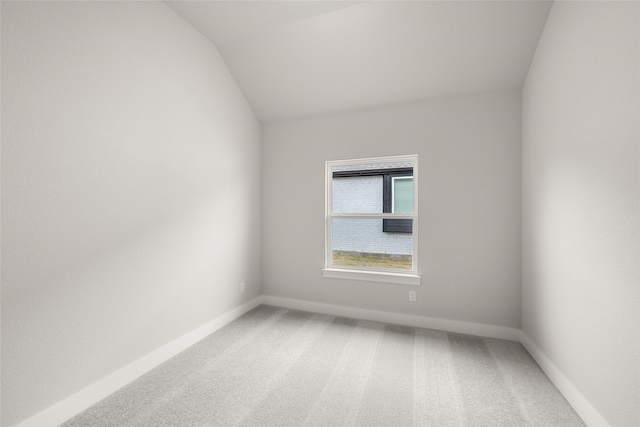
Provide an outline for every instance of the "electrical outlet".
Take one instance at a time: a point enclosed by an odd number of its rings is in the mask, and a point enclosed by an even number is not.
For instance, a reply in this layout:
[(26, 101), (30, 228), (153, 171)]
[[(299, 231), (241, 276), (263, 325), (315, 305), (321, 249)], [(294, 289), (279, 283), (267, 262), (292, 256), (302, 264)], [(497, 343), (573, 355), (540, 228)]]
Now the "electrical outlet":
[(414, 302), (416, 302), (417, 298), (416, 297), (416, 292), (414, 291), (410, 291), (409, 294), (409, 301)]
[(245, 290), (245, 284), (246, 283), (242, 282), (240, 284), (240, 291), (242, 294)]

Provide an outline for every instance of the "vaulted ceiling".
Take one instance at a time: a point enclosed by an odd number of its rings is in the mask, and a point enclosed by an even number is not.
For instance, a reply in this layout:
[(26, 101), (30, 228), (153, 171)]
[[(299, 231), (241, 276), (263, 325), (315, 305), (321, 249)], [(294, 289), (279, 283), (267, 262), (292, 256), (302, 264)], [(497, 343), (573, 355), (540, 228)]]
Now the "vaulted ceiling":
[(168, 5), (215, 44), (258, 117), (264, 123), (372, 108), (436, 97), (521, 89), (551, 6), (549, 1), (450, 1), (377, 1), (355, 2), (325, 1), (167, 1)]

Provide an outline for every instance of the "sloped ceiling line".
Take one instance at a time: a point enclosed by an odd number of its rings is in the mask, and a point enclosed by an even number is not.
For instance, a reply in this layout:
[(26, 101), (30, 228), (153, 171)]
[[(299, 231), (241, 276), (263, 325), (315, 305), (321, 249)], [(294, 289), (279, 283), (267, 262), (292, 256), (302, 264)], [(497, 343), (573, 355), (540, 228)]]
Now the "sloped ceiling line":
[(309, 117), (444, 96), (518, 89), (522, 86), (551, 6), (551, 1), (384, 1), (366, 2), (298, 1), (168, 1), (168, 5), (215, 44), (258, 117), (264, 123)]

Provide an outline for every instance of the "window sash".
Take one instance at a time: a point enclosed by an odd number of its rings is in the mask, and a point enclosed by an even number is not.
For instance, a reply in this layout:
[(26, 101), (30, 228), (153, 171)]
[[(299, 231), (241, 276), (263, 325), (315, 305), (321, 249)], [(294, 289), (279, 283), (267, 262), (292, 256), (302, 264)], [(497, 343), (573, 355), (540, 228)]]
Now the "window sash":
[[(417, 242), (415, 230), (418, 230), (418, 220), (415, 215), (397, 214), (337, 214), (327, 216), (326, 231), (326, 268), (334, 269), (374, 271), (405, 274), (410, 273), (414, 274), (417, 273)], [(333, 219), (338, 218), (361, 219), (409, 219), (413, 220), (414, 233), (412, 235), (412, 252), (411, 256), (412, 262), (412, 266), (411, 270), (407, 269), (402, 269), (384, 268), (380, 267), (376, 268), (363, 266), (348, 266), (333, 263), (333, 246), (332, 242), (333, 230)]]

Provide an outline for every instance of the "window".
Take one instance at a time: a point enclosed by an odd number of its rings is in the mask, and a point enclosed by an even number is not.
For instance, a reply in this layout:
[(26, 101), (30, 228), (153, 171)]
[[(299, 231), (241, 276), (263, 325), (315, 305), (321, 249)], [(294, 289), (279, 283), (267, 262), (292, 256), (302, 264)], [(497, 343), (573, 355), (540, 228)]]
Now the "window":
[(417, 190), (418, 172), (417, 155), (333, 161), (326, 162), (326, 261), (323, 276), (416, 285), (420, 283), (417, 264), (418, 234)]

